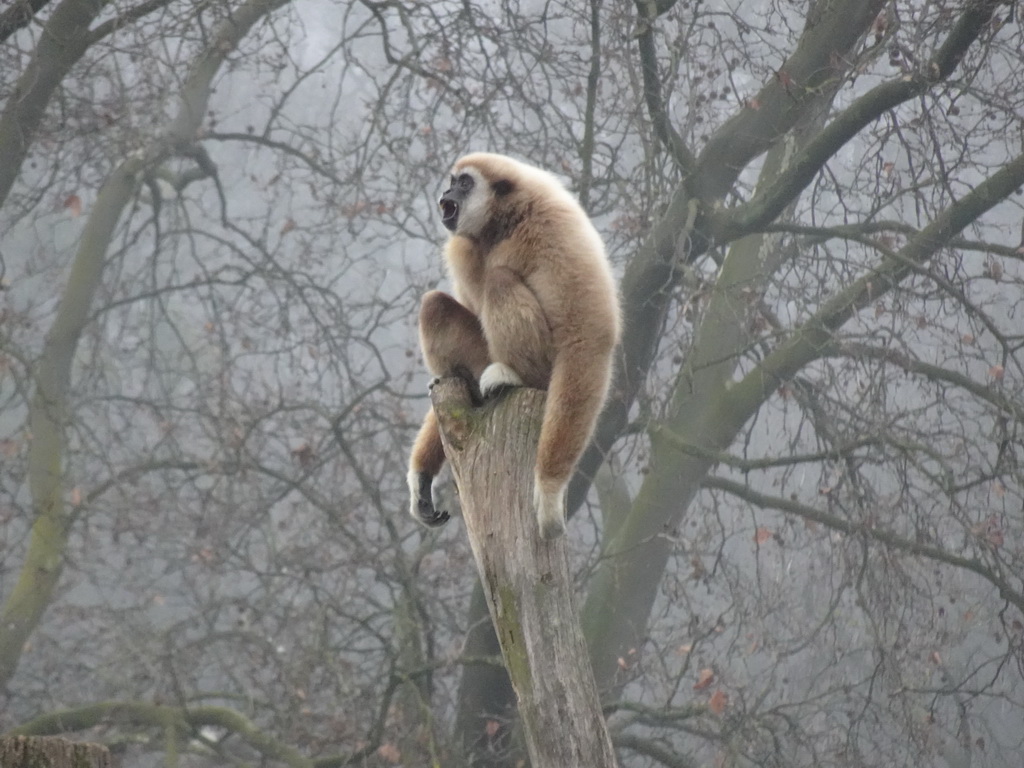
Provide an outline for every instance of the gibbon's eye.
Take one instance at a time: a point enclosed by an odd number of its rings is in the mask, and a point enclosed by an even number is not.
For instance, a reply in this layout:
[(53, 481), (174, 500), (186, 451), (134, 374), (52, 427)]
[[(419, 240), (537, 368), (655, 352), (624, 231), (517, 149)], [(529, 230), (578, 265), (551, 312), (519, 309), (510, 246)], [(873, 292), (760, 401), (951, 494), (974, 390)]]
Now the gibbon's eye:
[(458, 189), (463, 192), (467, 192), (473, 188), (474, 184), (473, 178), (468, 174), (461, 174), (452, 186), (457, 185)]

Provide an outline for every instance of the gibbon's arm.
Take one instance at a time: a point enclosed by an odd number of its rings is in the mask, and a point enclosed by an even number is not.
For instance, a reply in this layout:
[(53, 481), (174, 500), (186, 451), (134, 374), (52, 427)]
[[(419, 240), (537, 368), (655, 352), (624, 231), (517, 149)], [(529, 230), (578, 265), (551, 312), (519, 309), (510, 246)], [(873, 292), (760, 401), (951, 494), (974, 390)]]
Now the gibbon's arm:
[(546, 539), (555, 538), (565, 532), (565, 493), (576, 464), (590, 440), (609, 388), (611, 376), (611, 355), (607, 346), (585, 340), (563, 345), (555, 359), (539, 442), (535, 474), (534, 501), (541, 536)]
[[(556, 343), (550, 320), (531, 288), (513, 270), (495, 266), (488, 272), (481, 320), (495, 361), (483, 374), (486, 378), (496, 366), (505, 365), (529, 386), (548, 390), (535, 472), (534, 501), (540, 532), (543, 538), (553, 539), (565, 532), (564, 501), (565, 490), (577, 462), (590, 438), (609, 386), (615, 330), (606, 333), (600, 313), (586, 317), (585, 313), (598, 311), (593, 307), (573, 307), (570, 311), (584, 315), (570, 328), (563, 328)], [(480, 389), (489, 389), (482, 380)]]

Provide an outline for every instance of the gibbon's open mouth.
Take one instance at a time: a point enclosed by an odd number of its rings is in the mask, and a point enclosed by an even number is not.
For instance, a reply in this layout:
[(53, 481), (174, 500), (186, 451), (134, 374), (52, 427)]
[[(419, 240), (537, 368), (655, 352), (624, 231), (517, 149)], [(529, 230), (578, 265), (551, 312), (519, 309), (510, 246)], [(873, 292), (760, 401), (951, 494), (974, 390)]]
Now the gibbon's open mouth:
[(442, 199), (439, 203), (442, 215), (442, 223), (450, 230), (454, 230), (456, 226), (459, 212), (459, 207), (457, 203), (450, 199)]

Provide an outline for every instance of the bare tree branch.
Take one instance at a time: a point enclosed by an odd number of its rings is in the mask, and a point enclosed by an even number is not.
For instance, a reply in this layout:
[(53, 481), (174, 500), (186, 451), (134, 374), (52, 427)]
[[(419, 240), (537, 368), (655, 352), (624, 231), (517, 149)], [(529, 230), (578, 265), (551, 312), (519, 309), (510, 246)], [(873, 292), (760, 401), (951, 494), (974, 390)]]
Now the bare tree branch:
[(898, 258), (888, 259), (829, 300), (804, 324), (729, 391), (728, 399), (735, 409), (730, 412), (729, 419), (735, 424), (742, 424), (769, 394), (809, 362), (828, 352), (832, 341), (832, 334), (859, 310), (897, 286), (912, 270), (913, 266), (922, 264), (928, 260), (954, 236), (988, 210), (1002, 202), (1024, 182), (1024, 155), (1020, 155), (960, 200), (950, 206), (898, 252)]
[[(29, 549), (18, 579), (0, 613), (0, 686), (5, 686), (14, 673), (27, 640), (47, 608), (60, 577), (71, 521), (65, 506), (63, 475), (66, 429), (70, 413), (71, 372), (78, 343), (89, 317), (92, 302), (101, 281), (107, 250), (123, 211), (134, 195), (142, 172), (161, 163), (177, 143), (190, 141), (201, 124), (213, 79), (221, 64), (255, 23), (288, 0), (249, 0), (216, 30), (207, 48), (200, 54), (182, 88), (180, 110), (168, 123), (164, 133), (152, 140), (146, 149), (124, 160), (104, 182), (81, 236), (69, 277), (34, 374), (36, 389), (30, 409), (32, 440), (29, 453), (29, 484), (33, 502), (33, 522)], [(79, 15), (87, 9), (74, 8)], [(64, 21), (73, 23), (77, 15)]]
[(52, 0), (13, 0), (12, 4), (0, 15), (0, 43), (5, 40), (17, 31), (30, 23), (35, 14), (47, 5)]
[(661, 8), (652, 0), (637, 0), (636, 5), (639, 18), (639, 27), (637, 38), (643, 82), (643, 95), (655, 134), (664, 144), (684, 173), (690, 173), (695, 169), (696, 161), (695, 157), (671, 123), (663, 97), (661, 79), (659, 75), (654, 37), (654, 24), (657, 16), (669, 9), (675, 2), (667, 3), (665, 8)]
[(62, 0), (49, 17), (31, 61), (20, 78), (0, 117), (0, 148), (5, 160), (0, 166), (0, 207), (4, 203), (28, 153), (52, 96), (71, 68), (95, 42), (127, 23), (167, 5), (172, 0), (150, 0), (127, 12), (122, 16), (101, 25), (95, 30), (90, 30), (91, 24), (107, 4), (109, 0)]
[(768, 496), (740, 483), (720, 477), (709, 475), (701, 482), (704, 487), (722, 490), (740, 498), (755, 506), (768, 509), (774, 509), (806, 519), (846, 534), (862, 536), (897, 550), (947, 564), (979, 575), (998, 590), (1000, 597), (1024, 612), (1024, 591), (996, 568), (980, 560), (953, 554), (937, 546), (910, 539), (868, 524), (853, 522), (813, 508), (791, 499)]
[(697, 157), (697, 172), (691, 180), (692, 193), (708, 204), (726, 195), (743, 169), (750, 161), (764, 152), (803, 117), (809, 104), (813, 103), (819, 90), (833, 80), (843, 76), (845, 69), (844, 59), (871, 24), (885, 4), (884, 0), (823, 0), (809, 17), (807, 25), (794, 52), (780, 67), (777, 74), (735, 115), (717, 130)]
[(823, 166), (848, 142), (864, 128), (886, 112), (931, 88), (951, 75), (969, 48), (986, 30), (996, 9), (1003, 4), (1003, 0), (976, 0), (964, 13), (932, 59), (912, 74), (877, 86), (844, 110), (809, 143), (786, 170), (763, 192), (759, 192), (750, 202), (735, 208), (716, 212), (710, 227), (717, 242), (727, 242), (754, 231), (775, 219), (781, 212), (815, 177)]

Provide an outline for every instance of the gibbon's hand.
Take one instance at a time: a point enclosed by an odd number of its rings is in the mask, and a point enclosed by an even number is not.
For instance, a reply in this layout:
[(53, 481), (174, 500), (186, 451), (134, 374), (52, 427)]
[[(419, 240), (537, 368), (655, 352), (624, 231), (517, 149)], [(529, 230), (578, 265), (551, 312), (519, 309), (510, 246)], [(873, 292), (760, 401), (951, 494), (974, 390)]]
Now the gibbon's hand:
[(541, 539), (552, 540), (564, 534), (566, 530), (565, 517), (565, 486), (543, 481), (535, 477), (534, 488), (534, 505)]
[(410, 514), (428, 527), (439, 527), (445, 524), (450, 518), (448, 511), (436, 509), (433, 502), (432, 491), (432, 476), (425, 472), (421, 473), (409, 472), (408, 483), (411, 497)]

